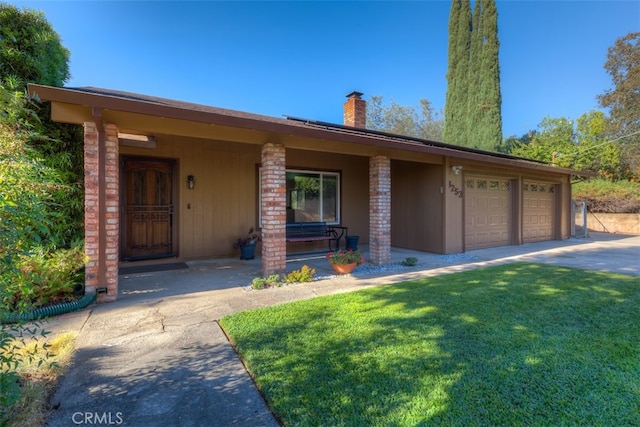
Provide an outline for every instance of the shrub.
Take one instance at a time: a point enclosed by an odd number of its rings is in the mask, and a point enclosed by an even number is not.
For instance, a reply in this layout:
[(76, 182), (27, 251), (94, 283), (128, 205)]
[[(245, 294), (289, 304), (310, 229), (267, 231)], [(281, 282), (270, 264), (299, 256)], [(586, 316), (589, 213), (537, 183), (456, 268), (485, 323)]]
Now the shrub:
[(400, 263), (404, 266), (408, 266), (409, 267), (417, 265), (418, 259), (414, 257), (409, 257), (405, 259)]
[(572, 187), (573, 197), (576, 200), (583, 200), (587, 202), (588, 209), (592, 212), (599, 213), (636, 213), (640, 212), (640, 183), (625, 181), (618, 181), (614, 182), (602, 179), (595, 179), (574, 184)]
[(313, 278), (316, 273), (316, 270), (304, 264), (299, 270), (295, 270), (289, 273), (286, 278), (286, 283), (298, 283), (309, 282), (313, 281)]
[[(21, 366), (31, 363), (39, 353), (43, 353), (43, 362), (48, 360), (52, 357), (48, 350), (49, 344), (40, 342), (38, 338), (45, 338), (47, 334), (40, 326), (39, 322), (34, 322), (31, 327), (24, 324), (12, 325), (0, 325), (0, 425), (6, 424), (9, 411), (21, 398), (21, 377), (18, 370)], [(27, 340), (36, 343), (27, 348)]]
[(266, 287), (279, 287), (281, 284), (281, 277), (277, 274), (273, 274), (265, 278), (259, 277), (254, 278), (251, 285), (252, 289), (258, 290), (263, 289)]
[(85, 262), (85, 258), (82, 246), (79, 245), (71, 249), (60, 249), (53, 251), (46, 251), (41, 248), (36, 249), (33, 254), (21, 256), (17, 263), (17, 272), (6, 285), (3, 306), (10, 310), (16, 310), (20, 307), (38, 307), (50, 304), (71, 300), (82, 290), (83, 276), (82, 268)]

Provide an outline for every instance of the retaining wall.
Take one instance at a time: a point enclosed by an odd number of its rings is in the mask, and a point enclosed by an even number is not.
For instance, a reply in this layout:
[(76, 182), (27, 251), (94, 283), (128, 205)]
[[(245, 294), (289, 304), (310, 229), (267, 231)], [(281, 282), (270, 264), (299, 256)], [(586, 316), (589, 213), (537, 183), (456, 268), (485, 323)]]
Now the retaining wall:
[[(628, 214), (600, 213), (593, 213), (589, 212), (587, 216), (587, 226), (590, 231), (640, 235), (640, 213)], [(582, 224), (582, 216), (579, 212), (576, 216), (576, 224)]]

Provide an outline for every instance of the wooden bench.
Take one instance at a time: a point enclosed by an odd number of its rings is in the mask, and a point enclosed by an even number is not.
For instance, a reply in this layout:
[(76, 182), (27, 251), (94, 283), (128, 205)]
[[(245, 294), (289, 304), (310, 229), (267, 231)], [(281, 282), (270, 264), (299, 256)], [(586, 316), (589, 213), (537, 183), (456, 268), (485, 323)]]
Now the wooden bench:
[[(340, 240), (346, 228), (329, 226), (324, 222), (308, 222), (304, 223), (292, 223), (286, 225), (286, 242), (301, 242), (328, 241), (329, 249), (331, 251), (335, 251), (339, 249)], [(342, 231), (339, 235), (335, 228), (341, 228)], [(334, 250), (331, 243), (335, 241), (336, 247)]]

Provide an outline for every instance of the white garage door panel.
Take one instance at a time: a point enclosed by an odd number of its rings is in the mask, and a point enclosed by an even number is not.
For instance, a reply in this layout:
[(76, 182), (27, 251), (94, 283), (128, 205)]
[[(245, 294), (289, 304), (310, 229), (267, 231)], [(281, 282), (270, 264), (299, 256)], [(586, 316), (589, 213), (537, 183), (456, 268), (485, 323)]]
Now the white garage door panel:
[(465, 177), (465, 250), (507, 245), (511, 244), (511, 209), (510, 184), (509, 180), (489, 177)]
[(525, 181), (523, 188), (523, 242), (529, 242), (551, 240), (555, 239), (555, 186), (551, 184), (540, 183), (538, 182)]

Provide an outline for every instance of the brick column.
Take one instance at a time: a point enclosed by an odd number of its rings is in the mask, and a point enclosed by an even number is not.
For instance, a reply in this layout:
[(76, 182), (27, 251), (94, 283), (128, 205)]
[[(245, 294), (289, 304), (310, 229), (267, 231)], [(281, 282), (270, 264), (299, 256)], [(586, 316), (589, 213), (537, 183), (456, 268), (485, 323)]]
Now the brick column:
[(284, 273), (286, 269), (286, 184), (285, 149), (283, 145), (268, 143), (262, 147), (262, 157), (261, 161), (262, 169), (260, 188), (261, 196), (262, 230), (262, 276)]
[(373, 264), (382, 265), (390, 263), (391, 241), (391, 187), (390, 158), (383, 156), (370, 157), (369, 183), (370, 215), (370, 240), (369, 244), (370, 254), (370, 260)]
[(100, 295), (100, 301), (116, 301), (118, 294), (118, 272), (120, 241), (120, 219), (119, 215), (120, 211), (119, 180), (119, 147), (117, 126), (113, 125), (105, 125), (105, 131), (106, 137), (105, 146), (106, 150), (105, 154), (106, 158), (105, 169), (106, 199), (105, 203), (106, 215), (106, 222), (104, 226), (106, 238), (105, 257), (107, 295)]
[(99, 239), (98, 214), (99, 210), (98, 189), (99, 164), (98, 147), (99, 135), (95, 123), (91, 122), (84, 122), (84, 176), (85, 198), (85, 214), (84, 218), (85, 232), (85, 253), (88, 258), (85, 268), (85, 292), (94, 294), (99, 284), (99, 267), (98, 263), (99, 251)]
[(84, 127), (84, 166), (85, 188), (85, 252), (89, 259), (85, 267), (85, 293), (96, 293), (97, 288), (107, 287), (107, 294), (99, 294), (99, 301), (112, 301), (117, 298), (118, 286), (119, 230), (119, 170), (118, 161), (119, 151), (117, 135), (117, 129), (112, 125), (106, 126), (105, 134), (101, 137), (98, 127), (92, 122), (85, 122)]

